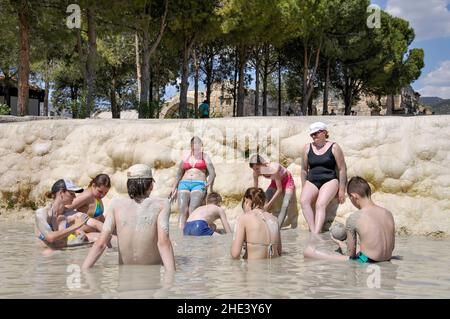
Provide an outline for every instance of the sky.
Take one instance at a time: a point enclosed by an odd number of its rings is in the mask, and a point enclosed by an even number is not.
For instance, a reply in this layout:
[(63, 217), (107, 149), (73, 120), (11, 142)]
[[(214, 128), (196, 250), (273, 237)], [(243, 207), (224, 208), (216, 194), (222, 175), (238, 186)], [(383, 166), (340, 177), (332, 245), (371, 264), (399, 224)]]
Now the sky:
[[(410, 48), (420, 48), (424, 49), (425, 55), (425, 66), (419, 79), (412, 83), (413, 88), (423, 96), (435, 96), (443, 98), (450, 99), (450, 0), (372, 0), (372, 4), (376, 4), (389, 13), (393, 15), (408, 20), (415, 31), (416, 37)], [(172, 86), (166, 88), (165, 99), (177, 94), (177, 89)], [(193, 81), (190, 79), (190, 90), (193, 90)], [(199, 89), (204, 91), (204, 85), (201, 84)]]

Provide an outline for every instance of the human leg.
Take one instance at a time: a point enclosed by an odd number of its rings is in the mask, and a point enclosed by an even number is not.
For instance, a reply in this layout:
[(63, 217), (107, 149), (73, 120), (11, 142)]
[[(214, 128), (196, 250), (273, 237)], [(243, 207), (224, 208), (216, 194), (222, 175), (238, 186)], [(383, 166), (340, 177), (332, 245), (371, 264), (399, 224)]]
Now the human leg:
[(303, 186), (300, 198), (301, 208), (302, 208), (302, 212), (308, 224), (309, 229), (312, 233), (315, 229), (315, 223), (314, 212), (312, 206), (313, 201), (317, 198), (319, 191), (315, 185), (308, 181), (307, 180), (304, 186)]
[(179, 189), (178, 193), (178, 197), (179, 213), (179, 219), (178, 223), (180, 229), (183, 229), (185, 224), (188, 217), (189, 204), (190, 198), (190, 192), (188, 191), (180, 191)]
[(315, 215), (315, 227), (313, 232), (320, 233), (325, 222), (326, 208), (330, 201), (335, 197), (339, 186), (337, 178), (327, 182), (320, 188), (315, 207), (316, 214)]

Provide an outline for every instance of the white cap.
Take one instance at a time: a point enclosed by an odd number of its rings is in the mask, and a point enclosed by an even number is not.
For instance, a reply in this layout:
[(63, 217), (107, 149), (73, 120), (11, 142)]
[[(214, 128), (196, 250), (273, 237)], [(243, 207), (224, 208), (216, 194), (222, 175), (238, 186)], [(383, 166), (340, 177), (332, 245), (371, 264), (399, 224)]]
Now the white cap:
[(144, 164), (135, 164), (128, 169), (127, 174), (128, 179), (153, 179), (152, 175), (152, 171), (150, 167)]
[(78, 193), (79, 193), (83, 192), (83, 188), (80, 187), (74, 184), (71, 180), (67, 179), (60, 179), (54, 183), (51, 189), (51, 192), (54, 194), (60, 191), (61, 190), (65, 190), (72, 191)]
[(313, 134), (314, 133), (322, 130), (325, 131), (327, 130), (327, 125), (325, 123), (321, 122), (316, 122), (312, 124), (311, 124), (309, 128), (309, 134)]

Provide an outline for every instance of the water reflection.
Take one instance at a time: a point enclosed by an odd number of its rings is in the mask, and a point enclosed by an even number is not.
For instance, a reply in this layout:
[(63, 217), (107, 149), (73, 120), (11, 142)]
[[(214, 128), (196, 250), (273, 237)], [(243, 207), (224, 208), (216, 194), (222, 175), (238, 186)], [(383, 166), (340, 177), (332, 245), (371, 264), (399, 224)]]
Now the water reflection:
[[(31, 297), (48, 298), (433, 298), (449, 298), (450, 274), (446, 271), (450, 254), (447, 240), (419, 237), (398, 237), (396, 241), (395, 257), (389, 262), (362, 265), (355, 262), (334, 262), (304, 259), (303, 250), (308, 243), (309, 233), (298, 229), (282, 231), (283, 251), (282, 257), (269, 260), (234, 260), (230, 258), (229, 251), (232, 238), (225, 235), (212, 238), (188, 238), (181, 236), (174, 227), (171, 236), (176, 243), (174, 247), (177, 269), (176, 274), (166, 274), (161, 266), (119, 266), (117, 248), (108, 249), (93, 268), (85, 272), (81, 271), (79, 285), (71, 286), (67, 283), (76, 282), (76, 267), (82, 264), (88, 250), (84, 248), (56, 252), (48, 256), (42, 255), (42, 249), (37, 247), (30, 235), (32, 227), (14, 224), (9, 225), (1, 224), (0, 237), (3, 243), (9, 242), (15, 244), (3, 245), (0, 254), (0, 298), (27, 298)], [(324, 233), (315, 243), (322, 249), (333, 251), (337, 247), (329, 239), (329, 233)], [(379, 272), (379, 282), (374, 276)]]

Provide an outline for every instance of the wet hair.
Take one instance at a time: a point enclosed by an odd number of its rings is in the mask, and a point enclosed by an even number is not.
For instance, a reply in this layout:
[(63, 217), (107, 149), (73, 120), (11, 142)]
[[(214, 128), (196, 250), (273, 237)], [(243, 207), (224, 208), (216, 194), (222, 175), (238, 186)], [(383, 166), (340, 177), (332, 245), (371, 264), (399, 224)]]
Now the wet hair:
[(108, 188), (111, 188), (111, 182), (109, 176), (105, 174), (100, 174), (91, 180), (88, 186), (89, 187), (91, 187), (94, 183), (97, 187), (104, 186)]
[(244, 195), (241, 206), (244, 208), (245, 199), (250, 199), (252, 203), (251, 206), (252, 209), (257, 208), (263, 208), (265, 203), (266, 197), (264, 191), (260, 188), (259, 188), (252, 187), (247, 189)]
[(128, 194), (131, 199), (135, 199), (145, 197), (147, 192), (151, 186), (153, 182), (153, 178), (140, 178), (136, 179), (128, 179), (127, 182), (127, 188)]
[(264, 164), (268, 162), (263, 158), (263, 157), (258, 154), (254, 154), (256, 155), (252, 155), (249, 159), (250, 163), (249, 164), (250, 168), (253, 168), (254, 165), (259, 164)]
[(206, 203), (209, 204), (220, 204), (218, 203), (222, 202), (222, 198), (219, 193), (213, 192), (209, 194), (208, 194), (206, 199)]
[(190, 142), (191, 146), (192, 147), (194, 143), (199, 143), (203, 145), (203, 143), (201, 139), (197, 136), (196, 136), (192, 137), (192, 138)]
[(357, 176), (355, 176), (350, 179), (347, 186), (347, 192), (350, 196), (351, 193), (355, 193), (359, 195), (364, 198), (370, 197), (371, 195), (371, 190), (370, 186), (366, 180), (361, 177)]

